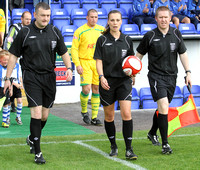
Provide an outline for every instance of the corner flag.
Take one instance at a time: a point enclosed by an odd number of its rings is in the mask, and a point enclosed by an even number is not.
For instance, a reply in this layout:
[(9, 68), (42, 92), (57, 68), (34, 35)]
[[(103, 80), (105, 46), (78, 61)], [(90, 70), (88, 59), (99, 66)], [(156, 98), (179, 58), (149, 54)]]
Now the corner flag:
[(190, 94), (189, 98), (188, 96), (188, 101), (183, 105), (179, 107), (173, 107), (169, 108), (168, 115), (168, 137), (176, 130), (182, 127), (192, 124), (199, 123), (200, 121), (200, 119), (194, 101), (192, 94)]

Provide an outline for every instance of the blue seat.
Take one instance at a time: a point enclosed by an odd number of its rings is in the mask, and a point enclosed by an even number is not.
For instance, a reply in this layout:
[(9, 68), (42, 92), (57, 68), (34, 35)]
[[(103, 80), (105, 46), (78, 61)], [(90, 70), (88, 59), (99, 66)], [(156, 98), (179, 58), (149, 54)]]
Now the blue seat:
[(179, 86), (176, 86), (173, 98), (169, 106), (170, 107), (176, 107), (184, 105), (183, 104), (183, 93), (182, 95), (181, 90)]
[(122, 24), (128, 24), (128, 16), (125, 9), (123, 8), (112, 8), (109, 10), (116, 10), (120, 11), (120, 12), (122, 15)]
[[(200, 106), (200, 86), (198, 85), (192, 85), (191, 92), (193, 96), (196, 106)], [(190, 94), (187, 88), (187, 86), (184, 86), (183, 89), (183, 94), (184, 104), (188, 99), (188, 97)]]
[(68, 12), (71, 16), (71, 10), (76, 8), (80, 8), (80, 1), (78, 0), (62, 0), (63, 8), (68, 11)]
[(129, 9), (132, 8), (133, 2), (133, 0), (118, 0), (118, 8), (124, 8), (125, 9), (127, 14), (128, 14)]
[(11, 17), (9, 9), (8, 12), (8, 29), (11, 24)]
[(32, 11), (33, 7), (34, 8), (33, 4), (33, 0), (24, 0), (24, 7), (30, 11)]
[(25, 9), (21, 8), (14, 8), (12, 11), (12, 23), (14, 24), (15, 23), (19, 23), (20, 22), (21, 24), (21, 17), (23, 13), (23, 12), (28, 11), (30, 10), (23, 8)]
[(170, 24), (171, 27), (177, 28), (175, 24)]
[(74, 8), (76, 9), (72, 9), (71, 14), (71, 20), (73, 24), (78, 26), (79, 27), (85, 24), (86, 23), (87, 23), (86, 17), (87, 15), (87, 9), (83, 8)]
[(87, 10), (97, 8), (99, 7), (99, 3), (98, 0), (80, 0), (81, 6), (82, 8), (86, 8)]
[(150, 31), (157, 27), (157, 25), (155, 24), (142, 24), (141, 27), (141, 34), (143, 35), (149, 31)]
[(64, 39), (64, 42), (72, 42), (74, 33), (75, 31), (78, 27), (75, 25), (66, 25), (62, 27), (62, 31), (61, 32)]
[(122, 28), (121, 29), (122, 33), (129, 35), (129, 36), (134, 35), (140, 35), (140, 33), (139, 28), (137, 24), (122, 24)]
[(197, 33), (200, 34), (200, 23), (198, 23), (197, 26)]
[(99, 4), (101, 8), (105, 8), (108, 14), (108, 12), (109, 12), (111, 8), (116, 8), (117, 6), (117, 0), (99, 0)]
[(103, 8), (95, 8), (95, 9), (98, 13), (98, 20), (97, 24), (101, 25), (105, 27), (107, 23), (107, 11)]
[(197, 31), (194, 25), (195, 24), (189, 23), (180, 23), (179, 25), (179, 29), (182, 35), (183, 34), (197, 34)]
[(138, 95), (137, 91), (133, 86), (132, 90), (132, 94), (131, 105), (131, 110), (138, 109), (139, 109), (140, 105), (140, 99)]
[(157, 104), (158, 103), (154, 102), (150, 89), (150, 87), (144, 87), (140, 89), (140, 96), (139, 94), (140, 98), (141, 108), (146, 109), (148, 109), (157, 108)]
[(62, 4), (60, 0), (57, 1), (53, 0), (52, 0), (50, 4), (52, 12), (54, 9), (61, 9), (62, 5), (61, 7)]
[(65, 9), (54, 9), (52, 12), (52, 24), (54, 25), (61, 31), (63, 26), (66, 25), (70, 25), (70, 17), (68, 13)]

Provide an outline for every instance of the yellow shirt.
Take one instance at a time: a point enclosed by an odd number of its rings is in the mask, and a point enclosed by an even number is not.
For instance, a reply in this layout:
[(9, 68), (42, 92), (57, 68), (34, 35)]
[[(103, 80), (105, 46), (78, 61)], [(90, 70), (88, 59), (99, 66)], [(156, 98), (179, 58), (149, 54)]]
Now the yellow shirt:
[(94, 27), (90, 27), (86, 24), (84, 24), (84, 25), (78, 28), (74, 33), (72, 44), (71, 53), (72, 59), (76, 67), (80, 65), (80, 60), (78, 59), (84, 59), (89, 60), (93, 59), (94, 52), (95, 50), (96, 42), (98, 38), (104, 30), (105, 28), (102, 26), (96, 24)]
[(5, 23), (6, 23), (4, 11), (1, 9), (0, 10), (0, 32), (5, 32)]

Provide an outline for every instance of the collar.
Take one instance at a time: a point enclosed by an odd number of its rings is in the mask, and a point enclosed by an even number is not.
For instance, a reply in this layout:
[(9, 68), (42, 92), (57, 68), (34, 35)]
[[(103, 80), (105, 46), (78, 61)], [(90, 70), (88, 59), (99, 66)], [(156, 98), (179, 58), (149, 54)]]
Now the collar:
[[(124, 39), (124, 34), (120, 32), (120, 36), (118, 40), (116, 41), (123, 41)], [(115, 39), (109, 31), (108, 34), (109, 38), (113, 41), (115, 41)]]
[[(170, 25), (169, 28), (169, 29), (166, 35), (168, 34), (172, 34), (173, 29)], [(158, 28), (158, 26), (156, 29), (159, 35), (163, 35), (163, 34)]]
[(39, 33), (42, 29), (42, 31), (47, 31), (47, 30), (49, 26), (49, 23), (45, 28), (41, 29), (39, 28), (35, 25), (35, 21), (36, 21), (35, 19), (32, 23), (32, 24), (36, 31), (37, 30)]

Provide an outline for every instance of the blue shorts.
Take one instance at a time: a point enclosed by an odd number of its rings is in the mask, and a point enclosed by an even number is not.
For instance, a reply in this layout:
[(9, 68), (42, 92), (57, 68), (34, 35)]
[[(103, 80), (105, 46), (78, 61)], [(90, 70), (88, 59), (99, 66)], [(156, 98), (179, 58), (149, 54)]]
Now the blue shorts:
[(173, 15), (172, 18), (173, 20), (173, 17), (177, 17), (181, 23), (182, 21), (185, 17), (188, 17), (184, 15), (176, 14), (178, 15)]

